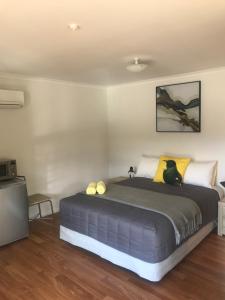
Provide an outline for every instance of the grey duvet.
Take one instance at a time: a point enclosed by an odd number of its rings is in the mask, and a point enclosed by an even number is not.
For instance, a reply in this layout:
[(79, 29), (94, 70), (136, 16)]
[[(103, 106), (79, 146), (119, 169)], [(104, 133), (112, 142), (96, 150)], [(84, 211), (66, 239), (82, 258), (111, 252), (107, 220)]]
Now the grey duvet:
[(170, 195), (149, 190), (131, 187), (127, 186), (123, 186), (116, 184), (109, 184), (107, 187), (107, 192), (103, 195), (97, 195), (97, 197), (107, 199), (111, 201), (115, 201), (130, 206), (141, 208), (147, 210), (156, 212), (165, 216), (169, 219), (173, 226), (175, 233), (176, 240), (176, 244), (179, 245), (183, 240), (191, 235), (197, 231), (202, 223), (202, 217), (200, 209), (198, 205), (192, 200), (186, 197), (181, 196), (177, 195)]
[[(176, 242), (176, 230), (173, 223), (165, 214), (161, 213), (154, 209), (152, 210), (142, 206), (132, 205), (129, 203), (123, 203), (123, 201), (114, 201), (117, 199), (104, 199), (104, 197), (89, 196), (81, 193), (75, 195), (61, 200), (60, 205), (60, 224), (65, 227), (91, 237), (118, 250), (147, 262), (154, 263), (159, 262), (167, 258), (178, 246)], [(214, 190), (202, 187), (189, 185), (183, 185), (182, 188), (165, 184), (154, 183), (150, 179), (142, 178), (135, 178), (126, 180), (116, 184), (119, 189), (124, 187), (124, 190), (137, 191), (139, 188), (141, 196), (142, 191), (151, 191), (151, 194), (163, 199), (167, 202), (171, 202), (171, 206), (175, 205), (173, 199), (190, 200), (200, 211), (202, 219), (202, 227), (217, 218), (217, 204), (219, 200), (218, 193)], [(190, 236), (194, 231), (189, 233)], [(178, 211), (180, 207), (176, 207)]]

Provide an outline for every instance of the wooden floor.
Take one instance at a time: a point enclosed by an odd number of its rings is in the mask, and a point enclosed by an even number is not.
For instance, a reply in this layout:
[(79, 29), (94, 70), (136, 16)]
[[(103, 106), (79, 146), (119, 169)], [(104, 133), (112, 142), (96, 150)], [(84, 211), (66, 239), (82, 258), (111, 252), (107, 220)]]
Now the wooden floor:
[(40, 299), (47, 300), (52, 299), (57, 300), (80, 299), (124, 300), (128, 299), (177, 300), (189, 299), (196, 300), (225, 300), (225, 238), (220, 238), (214, 233), (208, 237), (172, 271), (160, 283), (152, 283), (140, 278), (131, 272), (116, 266), (88, 252), (75, 247), (59, 240), (58, 235), (58, 217), (56, 216), (53, 221), (34, 221), (31, 225), (31, 233), (29, 238), (4, 247), (0, 248), (0, 300), (11, 299), (33, 300)]

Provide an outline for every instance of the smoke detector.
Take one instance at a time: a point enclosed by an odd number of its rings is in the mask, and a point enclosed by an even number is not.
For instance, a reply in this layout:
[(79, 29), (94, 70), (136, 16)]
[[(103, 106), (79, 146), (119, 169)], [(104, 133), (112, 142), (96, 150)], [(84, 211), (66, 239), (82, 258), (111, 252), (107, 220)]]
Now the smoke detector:
[(76, 31), (80, 30), (80, 25), (76, 23), (70, 23), (69, 25), (68, 23), (68, 28), (72, 31)]
[(144, 62), (139, 59), (141, 58), (135, 57), (126, 67), (127, 70), (131, 72), (140, 72), (147, 68), (147, 63)]

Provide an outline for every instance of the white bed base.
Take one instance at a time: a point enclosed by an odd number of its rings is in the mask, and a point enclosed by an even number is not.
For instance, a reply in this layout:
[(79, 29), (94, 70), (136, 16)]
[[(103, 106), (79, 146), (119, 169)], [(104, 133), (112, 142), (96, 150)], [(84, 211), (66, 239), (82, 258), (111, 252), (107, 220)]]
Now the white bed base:
[(60, 239), (68, 242), (74, 245), (85, 249), (96, 254), (109, 261), (119, 266), (123, 267), (132, 271), (138, 274), (139, 276), (151, 281), (160, 281), (166, 273), (167, 273), (173, 268), (190, 252), (212, 231), (215, 226), (215, 222), (212, 222), (205, 226), (173, 252), (168, 258), (158, 263), (149, 263), (133, 257), (129, 255), (104, 244), (92, 238), (87, 236), (71, 230), (63, 226), (60, 226)]

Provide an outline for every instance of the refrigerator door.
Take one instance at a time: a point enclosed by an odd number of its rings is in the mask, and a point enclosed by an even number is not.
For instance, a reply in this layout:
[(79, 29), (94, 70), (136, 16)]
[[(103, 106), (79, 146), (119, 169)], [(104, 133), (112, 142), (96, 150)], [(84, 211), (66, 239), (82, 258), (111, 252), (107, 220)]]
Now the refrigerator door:
[(29, 233), (28, 230), (28, 199), (27, 195), (26, 182), (22, 181), (13, 180), (13, 182), (1, 183), (0, 188), (0, 246), (4, 245), (23, 238), (27, 237)]

